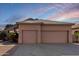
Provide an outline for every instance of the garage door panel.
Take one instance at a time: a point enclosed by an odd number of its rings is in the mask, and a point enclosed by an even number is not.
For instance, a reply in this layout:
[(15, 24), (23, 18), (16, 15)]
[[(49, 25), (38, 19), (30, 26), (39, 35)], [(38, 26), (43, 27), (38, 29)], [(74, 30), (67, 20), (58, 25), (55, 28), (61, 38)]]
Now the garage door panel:
[(43, 31), (42, 34), (42, 39), (43, 43), (66, 43), (67, 41), (67, 31)]
[(36, 31), (23, 31), (23, 43), (36, 43)]

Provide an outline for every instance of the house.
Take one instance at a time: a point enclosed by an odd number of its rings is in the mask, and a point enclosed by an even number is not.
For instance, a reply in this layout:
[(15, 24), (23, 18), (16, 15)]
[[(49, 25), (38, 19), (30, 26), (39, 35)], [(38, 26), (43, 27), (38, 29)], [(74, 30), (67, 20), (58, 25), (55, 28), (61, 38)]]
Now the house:
[(76, 24), (72, 26), (72, 33), (73, 35), (75, 31), (79, 31), (79, 24)]
[(19, 31), (19, 36), (18, 43), (24, 44), (28, 44), (32, 43), (36, 44), (41, 43), (72, 43), (72, 30), (71, 26), (74, 25), (72, 23), (68, 23), (55, 21), (45, 20), (24, 20), (26, 21), (17, 22)]
[(79, 24), (76, 24), (72, 26), (72, 33), (73, 37), (71, 38), (73, 38), (73, 42), (78, 42), (79, 44), (79, 36), (77, 39), (75, 33), (75, 32), (79, 32)]
[(19, 25), (15, 24), (14, 25), (3, 30), (11, 32), (17, 31), (18, 33), (19, 29), (18, 31), (18, 26)]

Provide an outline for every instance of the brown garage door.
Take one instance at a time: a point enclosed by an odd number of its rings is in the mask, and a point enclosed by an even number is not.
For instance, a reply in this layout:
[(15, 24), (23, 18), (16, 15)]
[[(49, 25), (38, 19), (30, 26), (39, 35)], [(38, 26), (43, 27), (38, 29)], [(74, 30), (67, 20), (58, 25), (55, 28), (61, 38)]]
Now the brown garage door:
[(23, 36), (22, 40), (23, 38), (23, 43), (36, 43), (36, 31), (25, 31), (25, 29), (22, 33), (22, 38)]
[(67, 33), (68, 35), (67, 31), (43, 31), (42, 34), (42, 43), (67, 43)]

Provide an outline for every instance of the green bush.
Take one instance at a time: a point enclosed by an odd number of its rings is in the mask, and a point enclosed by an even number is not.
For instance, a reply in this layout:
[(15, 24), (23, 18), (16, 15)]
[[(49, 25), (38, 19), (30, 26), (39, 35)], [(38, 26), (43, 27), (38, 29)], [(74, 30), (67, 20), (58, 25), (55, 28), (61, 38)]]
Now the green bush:
[(79, 32), (75, 32), (74, 35), (78, 37), (79, 37)]
[(18, 40), (18, 33), (14, 32), (1, 31), (0, 34), (0, 40), (13, 42), (17, 42)]
[(10, 40), (11, 40), (15, 37), (15, 33), (11, 32), (9, 33), (7, 34), (9, 35), (7, 35)]
[(16, 38), (16, 33), (14, 32), (9, 32), (7, 36), (8, 36), (9, 41), (16, 42), (18, 41), (18, 38)]
[(1, 31), (0, 34), (0, 40), (6, 41), (5, 40), (7, 39), (4, 39), (8, 36), (7, 35), (5, 31)]
[(79, 37), (79, 31), (75, 31), (74, 34), (74, 38), (75, 36), (74, 42), (79, 43), (79, 39), (78, 41)]

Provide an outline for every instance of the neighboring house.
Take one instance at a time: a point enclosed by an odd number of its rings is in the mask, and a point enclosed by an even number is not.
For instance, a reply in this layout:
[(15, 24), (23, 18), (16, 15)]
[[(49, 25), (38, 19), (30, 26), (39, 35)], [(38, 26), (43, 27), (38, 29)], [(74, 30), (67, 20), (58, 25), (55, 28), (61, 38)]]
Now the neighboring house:
[(18, 25), (16, 24), (14, 25), (13, 26), (6, 29), (4, 30), (7, 31), (11, 32), (18, 31), (16, 32), (20, 31), (18, 29)]
[(76, 24), (72, 26), (72, 33), (73, 35), (75, 31), (79, 31), (79, 24)]
[(77, 39), (75, 33), (75, 32), (79, 32), (79, 24), (76, 24), (72, 26), (72, 30), (73, 42), (78, 42), (79, 44), (79, 36)]
[(69, 23), (55, 21), (45, 20), (24, 20), (26, 21), (17, 22), (17, 23), (19, 27), (18, 26), (19, 32), (19, 36), (18, 43), (26, 44), (31, 43), (72, 43), (72, 30), (71, 26), (75, 24)]

